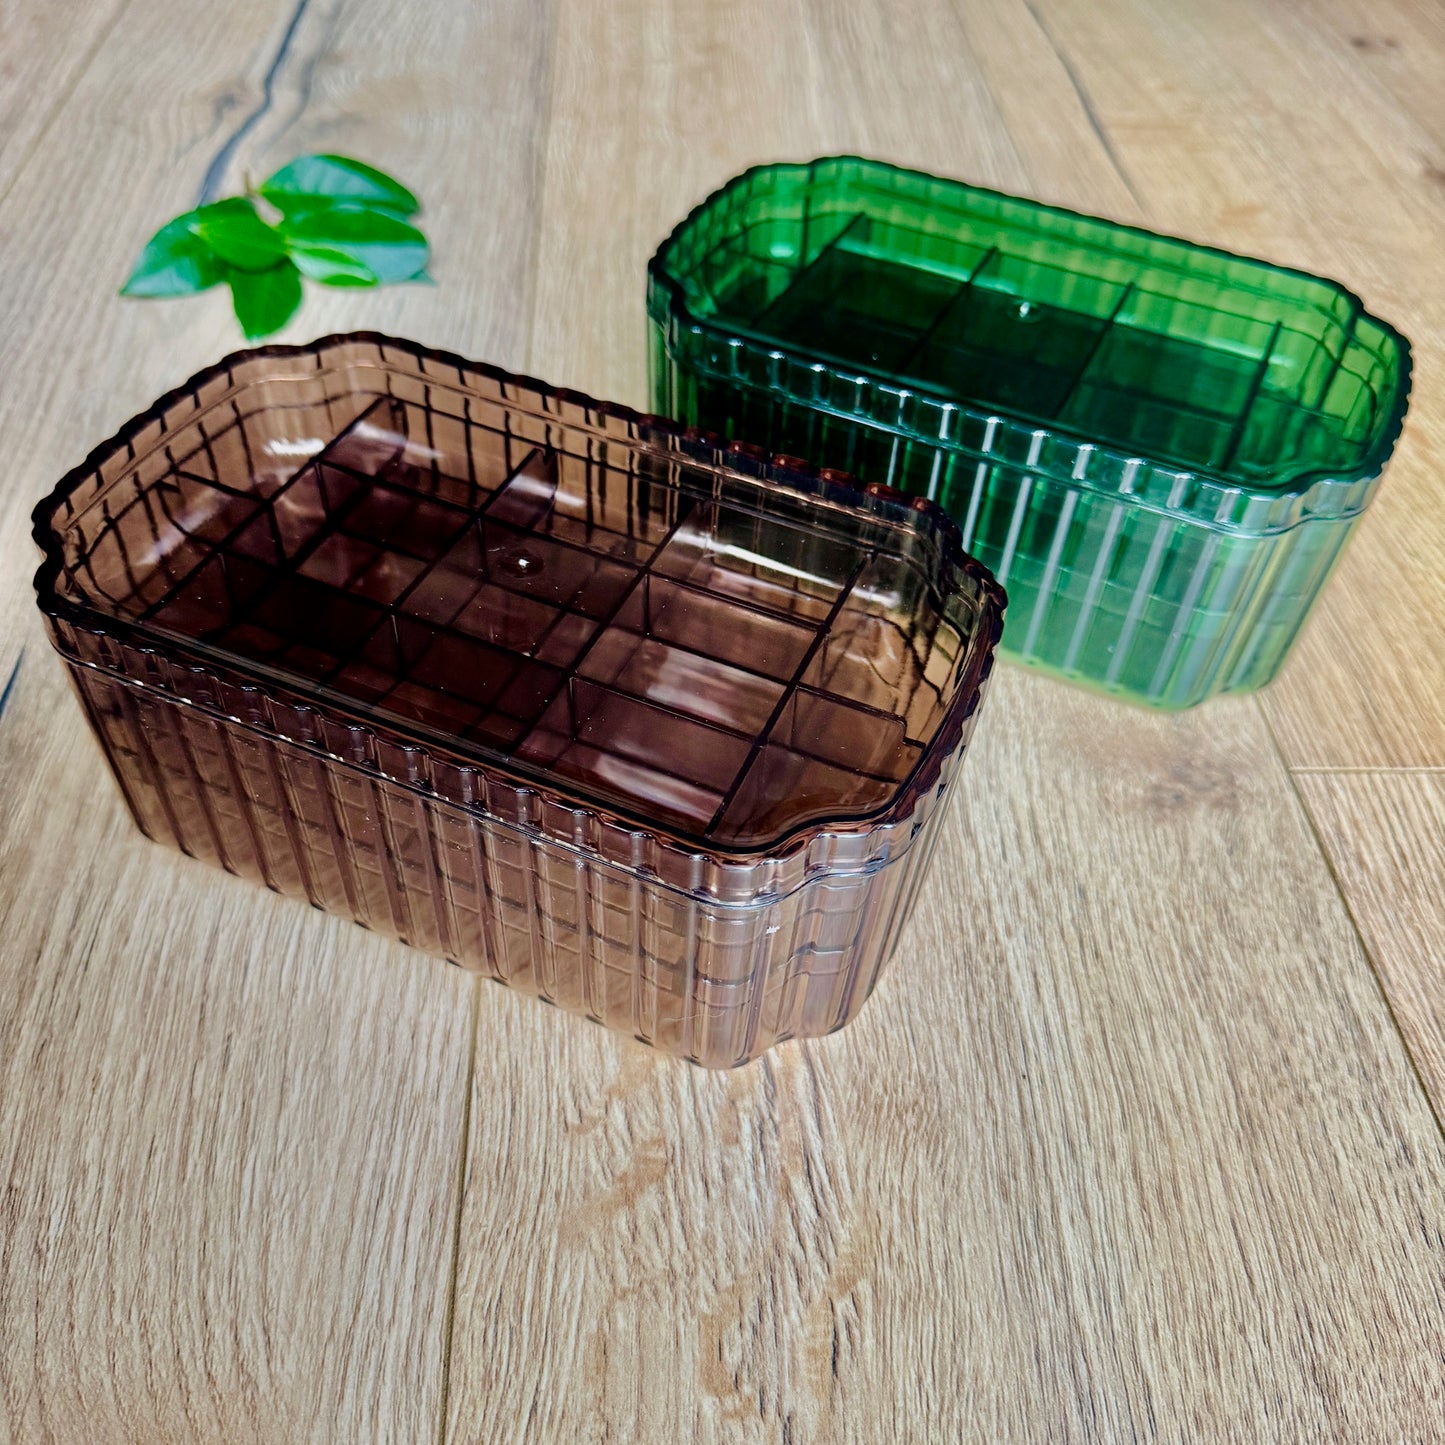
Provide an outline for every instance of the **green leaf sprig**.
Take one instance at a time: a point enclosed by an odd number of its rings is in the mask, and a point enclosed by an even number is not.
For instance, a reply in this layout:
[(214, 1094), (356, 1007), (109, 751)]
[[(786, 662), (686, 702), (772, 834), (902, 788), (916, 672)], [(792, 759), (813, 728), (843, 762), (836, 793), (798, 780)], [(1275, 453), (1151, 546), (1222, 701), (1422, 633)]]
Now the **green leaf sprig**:
[[(230, 287), (235, 312), (248, 341), (273, 335), (289, 321), (301, 303), (303, 277), (324, 285), (366, 287), (409, 281), (427, 282), (428, 240), (411, 220), (421, 208), (415, 196), (392, 177), (363, 162), (336, 154), (300, 156), (244, 195), (203, 205), (168, 222), (148, 242), (120, 294), (131, 297), (174, 297), (197, 293), (224, 282)], [(260, 212), (263, 205), (277, 218), (273, 222)]]

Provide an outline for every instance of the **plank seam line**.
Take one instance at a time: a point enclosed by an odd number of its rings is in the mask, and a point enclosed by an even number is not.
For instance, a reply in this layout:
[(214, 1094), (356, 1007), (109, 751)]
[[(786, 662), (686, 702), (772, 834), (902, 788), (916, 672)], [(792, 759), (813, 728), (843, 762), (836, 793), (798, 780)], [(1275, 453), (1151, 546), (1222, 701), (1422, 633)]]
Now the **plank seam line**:
[(277, 78), (291, 51), (297, 32), (310, 4), (310, 0), (297, 0), (274, 54), (262, 78), (262, 93), (260, 101), (241, 121), (228, 137), (224, 139), (204, 174), (197, 200), (198, 206), (213, 201), (220, 181), (241, 143), (271, 109), (274, 103)]
[(470, 1139), (470, 1124), (480, 1021), (481, 976), (473, 973), (470, 977), (471, 994), (468, 1060), (465, 1079), (450, 1261), (447, 1283), (447, 1296), (443, 1324), (440, 1400), (437, 1437), (438, 1445), (445, 1445), (447, 1435), (457, 1287)]
[(1129, 195), (1143, 212), (1147, 209), (1104, 126), (1094, 106), (1090, 95), (1075, 67), (1058, 41), (1034, 0), (1024, 0), (1024, 6), (1058, 60), (1079, 102), (1088, 124)]
[[(540, 238), (545, 218), (550, 142), (555, 116), (553, 101), (556, 84), (557, 56), (559, 27), (555, 3), (547, 6), (548, 18), (548, 39), (545, 77), (541, 102), (543, 119), (534, 168), (535, 213), (533, 225), (534, 238)], [(528, 292), (525, 320), (528, 329), (526, 354), (529, 373), (536, 373), (535, 346), (538, 332), (537, 315), (541, 247), (535, 243), (531, 248), (532, 259), (528, 276)]]
[(130, 5), (131, 0), (120, 0), (109, 22), (101, 30), (61, 91), (44, 122), (15, 168), (9, 181), (0, 193), (0, 204), (4, 203), (35, 157), (59, 116), (66, 107), (100, 52), (109, 40), (120, 20)]
[(1280, 741), (1260, 700), (1255, 698), (1253, 703), (1263, 722), (1276, 754), (1285, 771), (1298, 804), (1301, 808), (1324, 864), (1338, 895), (1384, 1006), (1391, 1025), (1400, 1041), (1406, 1059), (1440, 1137), (1445, 1142), (1445, 1126), (1418, 1062), (1403, 1029), (1377, 962), (1368, 944), (1342, 879), (1335, 865), (1316, 817), (1300, 787), (1294, 771), (1289, 768)]
[[(1002, 133), (1006, 138), (1015, 161), (1024, 175), (1032, 181), (1032, 171), (1028, 160), (1020, 150), (1018, 142), (1007, 123), (997, 91), (983, 65), (978, 62), (978, 52), (968, 31), (966, 20), (960, 10), (959, 0), (951, 0), (947, 11), (955, 22), (960, 42), (973, 65), (975, 75), (993, 112)], [(960, 293), (968, 286), (966, 281), (959, 289)], [(941, 313), (935, 319), (935, 324), (943, 318)], [(983, 263), (979, 263), (978, 269), (983, 269)]]
[(1380, 776), (1401, 775), (1418, 776), (1445, 775), (1445, 765), (1420, 764), (1416, 765), (1363, 765), (1341, 766), (1311, 765), (1290, 767), (1289, 771), (1296, 776)]
[(8, 679), (0, 693), (0, 717), (2, 719), (10, 702), (23, 663), (26, 655), (26, 646), (22, 646)]

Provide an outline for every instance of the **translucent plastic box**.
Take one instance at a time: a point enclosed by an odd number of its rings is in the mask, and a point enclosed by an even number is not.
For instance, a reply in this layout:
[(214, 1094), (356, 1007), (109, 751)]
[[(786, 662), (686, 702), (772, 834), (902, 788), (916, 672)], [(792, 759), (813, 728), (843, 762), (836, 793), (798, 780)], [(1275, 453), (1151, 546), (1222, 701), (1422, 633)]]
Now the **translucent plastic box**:
[(1151, 705), (1184, 708), (1213, 694), (1254, 689), (1275, 675), (1390, 456), (1403, 420), (1409, 384), (1408, 343), (1338, 284), (1199, 246), (875, 162), (841, 157), (751, 169), (702, 203), (661, 246), (648, 271), (654, 407), (674, 417), (937, 499), (961, 525), (964, 543), (1008, 586), (1012, 606), (1002, 650), (1020, 662)]
[(1002, 629), (1003, 594), (938, 508), (762, 454), (404, 342), (360, 335), (235, 355), (163, 398), (73, 471), (35, 512), (40, 607), (137, 823), (151, 838), (480, 971), (707, 1066), (738, 1065), (785, 1037), (826, 1033), (850, 1020), (869, 994), (913, 905)]

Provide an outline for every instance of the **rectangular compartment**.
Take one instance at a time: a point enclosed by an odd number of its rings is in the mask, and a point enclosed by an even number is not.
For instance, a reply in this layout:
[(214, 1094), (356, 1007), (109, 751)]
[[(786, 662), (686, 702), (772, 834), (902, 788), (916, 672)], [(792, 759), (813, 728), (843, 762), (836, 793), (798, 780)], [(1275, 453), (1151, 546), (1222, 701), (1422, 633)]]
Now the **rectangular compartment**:
[(1411, 371), (1408, 343), (1338, 284), (1142, 231), (855, 157), (757, 167), (727, 184), (681, 223), (651, 261), (648, 280), (653, 406), (671, 417), (937, 500), (958, 521), (968, 547), (1008, 586), (1012, 605), (1002, 650), (1017, 661), (1145, 704), (1175, 708), (1264, 684), (1277, 672), (1389, 457), (1403, 421)]
[(97, 450), (35, 510), (40, 607), (135, 818), (149, 837), (478, 970), (706, 1066), (738, 1065), (784, 1038), (841, 1027), (865, 1001), (906, 919), (992, 663), (1004, 597), (940, 510), (686, 432), (674, 425), (385, 337), (355, 336), (239, 354), (194, 378)]

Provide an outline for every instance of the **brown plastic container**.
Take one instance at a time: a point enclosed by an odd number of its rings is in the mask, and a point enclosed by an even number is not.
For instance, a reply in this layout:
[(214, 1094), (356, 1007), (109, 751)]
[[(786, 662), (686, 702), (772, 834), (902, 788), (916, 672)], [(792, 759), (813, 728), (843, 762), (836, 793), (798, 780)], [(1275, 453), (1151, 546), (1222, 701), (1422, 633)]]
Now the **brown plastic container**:
[(956, 527), (933, 505), (824, 474), (460, 359), (371, 334), (236, 354), (167, 395), (73, 471), (35, 511), (39, 605), (137, 822), (146, 835), (709, 1066), (739, 1065), (785, 1037), (822, 1034), (849, 1021), (870, 993), (914, 900), (999, 639), (1004, 595), (984, 569), (961, 553)]

